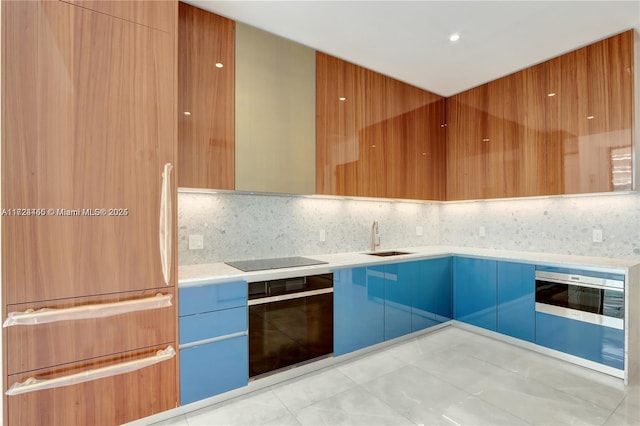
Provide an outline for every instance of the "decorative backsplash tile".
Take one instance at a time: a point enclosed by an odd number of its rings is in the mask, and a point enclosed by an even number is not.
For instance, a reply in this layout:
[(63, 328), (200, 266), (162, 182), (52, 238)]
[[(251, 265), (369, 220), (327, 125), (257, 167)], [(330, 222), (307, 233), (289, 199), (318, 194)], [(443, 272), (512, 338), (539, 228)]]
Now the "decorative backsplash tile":
[[(378, 220), (382, 249), (436, 244), (626, 258), (640, 258), (640, 194), (625, 194), (538, 198), (448, 203), (329, 198), (224, 192), (216, 193), (193, 193), (181, 191), (178, 197), (179, 209), (179, 264), (185, 265), (260, 258), (318, 254), (369, 250), (372, 221)], [(188, 250), (189, 235), (203, 235), (204, 249)], [(602, 229), (603, 241), (599, 243), (592, 242), (593, 229)], [(416, 236), (417, 226), (422, 227), (423, 236)], [(326, 233), (325, 241), (320, 241), (321, 229)], [(480, 227), (484, 227), (487, 235), (480, 237)]]
[[(439, 203), (433, 203), (375, 200), (363, 200), (223, 192), (207, 194), (180, 192), (178, 198), (178, 213), (179, 233), (178, 237), (179, 263), (185, 265), (235, 260), (359, 251), (368, 251), (370, 247), (371, 225), (374, 220), (378, 220), (381, 249), (407, 246), (438, 245)], [(203, 235), (204, 246), (203, 250), (189, 250), (189, 235)], [(416, 236), (416, 226), (422, 226), (423, 236)], [(320, 241), (320, 231), (325, 231), (325, 241)]]
[[(443, 203), (440, 207), (440, 244), (447, 245), (520, 250), (606, 257), (640, 258), (640, 194), (617, 194), (572, 196), (452, 203)], [(603, 242), (593, 242), (593, 229), (602, 229)], [(486, 237), (480, 237), (479, 231), (481, 226), (485, 227)]]

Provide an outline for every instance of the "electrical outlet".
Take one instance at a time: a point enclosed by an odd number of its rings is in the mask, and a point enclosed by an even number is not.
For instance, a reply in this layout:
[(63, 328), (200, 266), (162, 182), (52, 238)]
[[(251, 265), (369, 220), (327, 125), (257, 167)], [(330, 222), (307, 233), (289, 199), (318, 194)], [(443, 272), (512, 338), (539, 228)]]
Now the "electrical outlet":
[(189, 250), (198, 250), (203, 249), (204, 246), (203, 241), (203, 235), (193, 234), (194, 235), (189, 235)]
[(484, 226), (480, 226), (479, 229), (479, 236), (482, 237), (486, 237), (486, 228)]
[(323, 229), (321, 229), (319, 233), (319, 241), (321, 242), (325, 242), (326, 240), (326, 231)]
[(603, 241), (603, 230), (601, 229), (593, 229), (592, 236), (592, 241), (598, 243), (604, 242)]
[(421, 226), (416, 226), (416, 236), (422, 236), (423, 234), (423, 227)]

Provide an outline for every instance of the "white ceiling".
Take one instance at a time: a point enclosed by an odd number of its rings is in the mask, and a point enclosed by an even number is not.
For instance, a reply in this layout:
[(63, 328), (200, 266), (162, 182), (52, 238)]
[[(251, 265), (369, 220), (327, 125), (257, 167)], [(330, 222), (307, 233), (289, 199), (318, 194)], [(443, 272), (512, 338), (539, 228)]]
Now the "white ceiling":
[[(630, 28), (640, 29), (640, 0), (626, 1), (225, 1), (187, 0), (186, 2), (218, 14), (265, 30), (444, 96), (450, 96)], [(456, 31), (462, 37), (457, 43), (451, 43), (447, 38)]]

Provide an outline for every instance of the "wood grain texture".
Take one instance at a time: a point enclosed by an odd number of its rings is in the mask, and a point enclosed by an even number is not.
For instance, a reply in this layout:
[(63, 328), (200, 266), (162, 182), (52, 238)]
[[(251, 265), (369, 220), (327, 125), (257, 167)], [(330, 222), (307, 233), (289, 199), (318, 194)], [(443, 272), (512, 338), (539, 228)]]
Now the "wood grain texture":
[(633, 126), (632, 32), (629, 31), (451, 97), (447, 99), (447, 200), (479, 199), (559, 194), (605, 192), (613, 190), (613, 156), (631, 151)]
[[(102, 318), (58, 322), (27, 326), (14, 326), (6, 328), (7, 340), (7, 375), (64, 364), (79, 360), (114, 354), (159, 344), (173, 344), (176, 338), (175, 333), (174, 313), (176, 306), (175, 297), (170, 307), (146, 310)], [(23, 312), (28, 309), (38, 310), (43, 308), (58, 309), (70, 308), (76, 306), (110, 303), (152, 297), (159, 292), (174, 295), (173, 289), (161, 289), (139, 292), (127, 292), (106, 296), (52, 301), (29, 304), (11, 305), (6, 308), (10, 312)]]
[[(175, 394), (166, 390), (176, 388), (175, 380), (177, 364), (176, 356), (160, 363), (131, 372), (74, 385), (39, 391), (7, 397), (5, 408), (9, 425), (51, 426), (86, 425), (118, 425), (176, 407)], [(22, 382), (31, 376), (40, 379), (55, 378), (152, 356), (167, 346), (153, 346), (132, 352), (39, 370), (9, 376), (9, 383)]]
[(616, 152), (632, 151), (633, 118), (633, 32), (631, 30), (550, 60), (546, 64), (548, 91), (557, 94), (547, 100), (548, 149), (546, 157), (551, 171), (547, 192), (551, 194), (605, 192), (617, 189), (631, 189), (630, 185), (614, 188), (613, 181), (614, 172), (612, 154)]
[[(2, 266), (3, 316), (21, 304), (54, 306), (81, 300), (88, 303), (132, 297), (119, 292), (161, 288), (164, 292), (174, 292), (177, 274), (176, 215), (172, 217), (174, 237), (170, 286), (164, 286), (159, 255), (159, 221), (161, 174), (165, 163), (174, 163), (177, 154), (176, 85), (177, 62), (176, 55), (177, 3), (148, 12), (150, 17), (163, 9), (163, 21), (174, 23), (168, 32), (63, 1), (2, 2), (2, 206), (6, 209), (53, 209), (55, 213), (42, 216), (8, 214), (2, 216)], [(80, 386), (35, 393), (11, 399), (5, 396), (4, 424), (118, 424), (176, 406), (178, 375), (174, 360), (165, 365)], [(74, 357), (90, 357), (169, 342), (176, 342), (177, 312), (174, 307), (153, 313), (133, 314), (108, 325), (99, 320), (43, 326), (39, 329), (8, 330), (3, 335), (4, 390), (9, 382), (5, 373), (63, 362), (52, 370), (66, 370)], [(107, 216), (84, 216), (81, 209), (106, 209)], [(176, 213), (176, 178), (172, 178), (173, 209)], [(154, 8), (153, 2), (137, 2), (136, 9)], [(123, 216), (109, 215), (109, 209), (119, 209)], [(109, 7), (108, 2), (99, 2), (101, 7)]]
[[(182, 187), (223, 189), (234, 189), (235, 135), (235, 22), (184, 3), (179, 3), (178, 63), (178, 158), (179, 164), (178, 185)], [(216, 67), (216, 63), (224, 64), (222, 68)]]
[[(160, 263), (158, 235), (161, 175), (165, 162), (174, 163), (176, 154), (176, 109), (174, 36), (169, 34), (60, 2), (3, 2), (3, 83), (2, 206), (8, 209), (107, 209), (107, 216), (3, 216), (3, 282), (7, 304), (95, 295), (164, 286)], [(109, 216), (109, 209), (127, 209), (127, 216)], [(174, 255), (171, 282), (175, 284), (176, 261)]]
[(60, 0), (74, 5), (121, 19), (136, 23), (172, 34), (175, 32), (175, 15), (176, 1), (170, 0), (118, 0), (114, 1), (110, 0)]
[(323, 53), (318, 52), (316, 59), (317, 90), (316, 97), (317, 122), (316, 129), (316, 192), (322, 194), (396, 198), (444, 199), (444, 131), (442, 127), (444, 111), (444, 98)]

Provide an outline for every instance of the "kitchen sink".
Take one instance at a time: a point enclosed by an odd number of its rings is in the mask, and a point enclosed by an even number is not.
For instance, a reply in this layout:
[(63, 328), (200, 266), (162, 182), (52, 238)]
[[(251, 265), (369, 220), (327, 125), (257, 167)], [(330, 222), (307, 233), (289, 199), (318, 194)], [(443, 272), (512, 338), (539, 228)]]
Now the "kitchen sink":
[(375, 252), (365, 253), (369, 255), (384, 257), (391, 256), (405, 255), (407, 254), (411, 254), (413, 253), (398, 251), (382, 251), (378, 252)]

